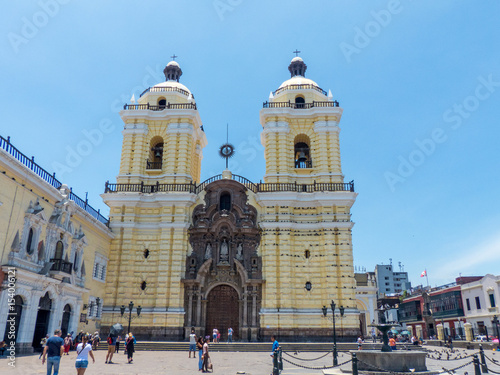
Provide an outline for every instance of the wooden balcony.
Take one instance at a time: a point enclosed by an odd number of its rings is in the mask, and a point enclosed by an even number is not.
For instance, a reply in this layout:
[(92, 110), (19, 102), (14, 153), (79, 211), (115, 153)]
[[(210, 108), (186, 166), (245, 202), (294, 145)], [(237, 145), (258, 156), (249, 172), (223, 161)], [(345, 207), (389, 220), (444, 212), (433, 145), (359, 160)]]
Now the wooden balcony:
[(62, 273), (66, 274), (71, 275), (73, 264), (62, 259), (59, 259), (53, 258), (49, 261), (53, 263), (51, 268), (50, 271), (56, 273)]

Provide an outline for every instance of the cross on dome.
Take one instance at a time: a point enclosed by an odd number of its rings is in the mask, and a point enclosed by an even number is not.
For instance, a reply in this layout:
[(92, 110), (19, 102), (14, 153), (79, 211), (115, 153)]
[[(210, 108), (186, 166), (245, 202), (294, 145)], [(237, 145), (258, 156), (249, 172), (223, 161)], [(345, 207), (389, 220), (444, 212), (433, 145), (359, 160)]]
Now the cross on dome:
[(297, 58), (298, 56), (298, 54), (302, 52), (297, 49), (291, 53), (295, 53), (296, 55)]
[(176, 60), (174, 59), (178, 57), (178, 55), (177, 57), (174, 53), (171, 57), (174, 62)]

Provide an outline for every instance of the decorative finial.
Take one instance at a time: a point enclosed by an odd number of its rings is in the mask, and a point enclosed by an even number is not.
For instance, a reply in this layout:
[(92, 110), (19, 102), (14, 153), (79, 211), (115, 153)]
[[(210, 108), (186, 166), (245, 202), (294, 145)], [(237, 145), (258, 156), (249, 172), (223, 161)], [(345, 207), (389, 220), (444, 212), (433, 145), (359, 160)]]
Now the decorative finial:
[(291, 53), (295, 53), (296, 55), (297, 58), (298, 56), (298, 54), (302, 52), (297, 50), (299, 49), (297, 49)]
[(178, 57), (178, 55), (177, 57), (174, 53), (171, 57), (174, 62), (176, 60), (174, 59)]

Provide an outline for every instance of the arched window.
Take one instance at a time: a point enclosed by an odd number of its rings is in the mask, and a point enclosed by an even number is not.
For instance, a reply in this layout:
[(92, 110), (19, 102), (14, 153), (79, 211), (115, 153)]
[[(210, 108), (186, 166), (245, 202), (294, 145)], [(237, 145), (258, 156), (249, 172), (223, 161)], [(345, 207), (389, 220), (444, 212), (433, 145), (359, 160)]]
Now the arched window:
[(163, 138), (159, 136), (156, 136), (151, 139), (150, 146), (151, 144), (149, 157), (147, 163), (146, 169), (162, 169), (163, 151), (164, 143)]
[(73, 269), (76, 271), (78, 271), (79, 266), (78, 263), (78, 251), (75, 251), (73, 265)]
[(160, 99), (158, 102), (159, 109), (162, 110), (166, 108), (166, 99)]
[(63, 242), (62, 241), (58, 241), (56, 245), (56, 249), (54, 258), (57, 259), (62, 259), (64, 248)]
[(295, 168), (312, 168), (312, 164), (310, 156), (310, 150), (308, 144), (304, 142), (297, 142), (295, 145), (294, 149), (295, 153)]
[(34, 252), (33, 243), (32, 244), (33, 240), (34, 232), (32, 228), (30, 228), (27, 241), (26, 248), (27, 253), (31, 255)]
[(229, 193), (225, 192), (221, 194), (220, 199), (220, 203), (219, 208), (221, 211), (224, 210), (230, 211), (231, 209), (231, 197)]
[(295, 99), (295, 108), (303, 109), (304, 107), (305, 101), (304, 97), (300, 96), (297, 96)]

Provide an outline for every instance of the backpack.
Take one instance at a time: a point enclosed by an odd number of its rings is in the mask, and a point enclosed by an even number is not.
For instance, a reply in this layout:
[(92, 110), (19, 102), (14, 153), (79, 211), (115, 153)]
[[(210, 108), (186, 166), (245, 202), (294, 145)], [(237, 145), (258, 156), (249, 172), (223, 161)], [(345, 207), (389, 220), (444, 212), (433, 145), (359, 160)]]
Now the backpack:
[(111, 336), (108, 336), (107, 341), (108, 344), (111, 345), (112, 345), (112, 341), (113, 341)]

